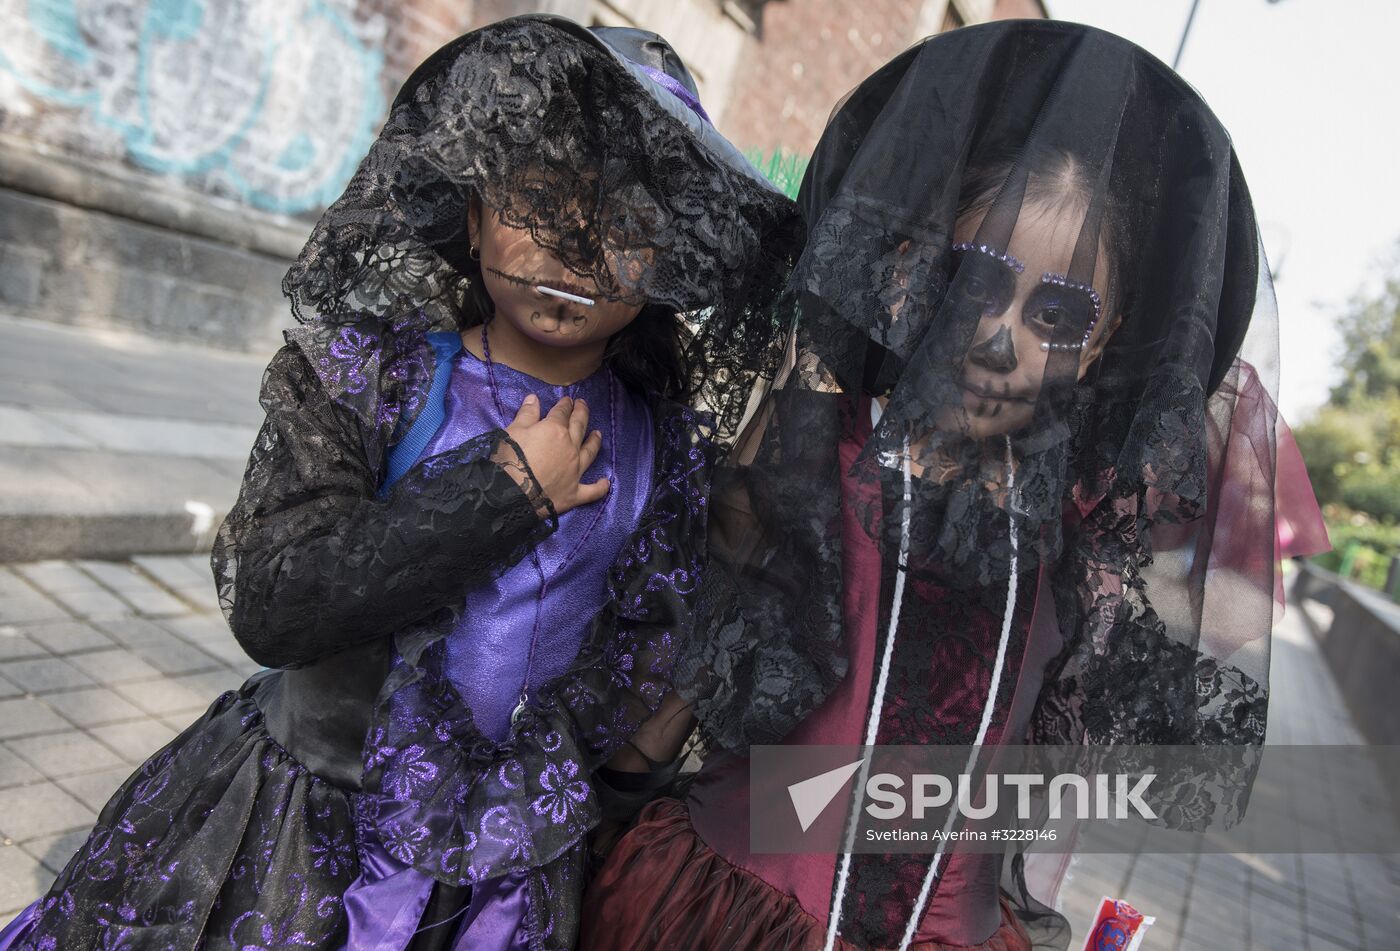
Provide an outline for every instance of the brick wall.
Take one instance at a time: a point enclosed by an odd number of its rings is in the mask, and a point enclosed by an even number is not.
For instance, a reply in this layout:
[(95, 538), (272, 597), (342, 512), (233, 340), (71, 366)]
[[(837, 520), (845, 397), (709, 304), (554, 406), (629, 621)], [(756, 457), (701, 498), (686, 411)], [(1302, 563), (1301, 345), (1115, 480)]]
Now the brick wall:
[(1039, 0), (996, 0), (991, 19), (1039, 19), (1047, 16), (1044, 3)]
[(806, 154), (812, 150), (834, 105), (862, 79), (911, 43), (925, 0), (867, 0), (858, 5), (859, 16), (852, 16), (853, 6), (842, 0), (784, 0), (764, 5), (761, 34), (750, 41), (738, 69), (728, 105), (718, 125), (742, 147), (770, 151), (779, 147)]
[(1041, 0), (866, 0), (856, 6), (843, 0), (776, 0), (763, 5), (761, 30), (749, 39), (737, 66), (729, 101), (718, 126), (743, 148), (769, 152), (779, 148), (801, 154), (811, 153), (834, 106), (866, 76), (920, 39), (936, 33), (951, 24), (969, 24), (996, 18), (1045, 16)]

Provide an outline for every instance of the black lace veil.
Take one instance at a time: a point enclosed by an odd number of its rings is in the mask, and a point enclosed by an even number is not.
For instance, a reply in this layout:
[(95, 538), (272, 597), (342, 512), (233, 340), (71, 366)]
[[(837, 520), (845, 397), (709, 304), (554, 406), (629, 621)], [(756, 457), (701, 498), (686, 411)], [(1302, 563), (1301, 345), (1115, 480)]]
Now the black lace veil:
[[(820, 705), (851, 668), (850, 524), (877, 547), (881, 567), (875, 657), (887, 659), (887, 683), (871, 736), (886, 743), (1005, 743), (1233, 745), (1251, 749), (1263, 744), (1272, 604), (1276, 312), (1248, 191), (1226, 131), (1197, 94), (1152, 55), (1113, 35), (1069, 23), (1018, 20), (960, 29), (916, 45), (863, 82), (836, 109), (809, 165), (799, 198), (810, 234), (785, 300), (798, 314), (797, 338), (779, 382), (753, 414), (715, 491), (708, 637), (694, 643), (680, 666), (711, 747), (742, 753), (752, 744), (777, 741)], [(894, 947), (918, 896), (926, 856), (858, 857), (840, 913), (844, 937)], [(1012, 712), (1033, 616), (1050, 611), (1062, 640), (1042, 669), (1034, 713), (1019, 722)], [(1244, 809), (1248, 776), (1220, 781), (1213, 809), (1228, 823)], [(965, 689), (970, 702), (951, 710), (945, 696)]]
[(684, 346), (692, 378), (686, 388), (717, 413), (722, 432), (734, 429), (755, 379), (777, 365), (783, 330), (769, 305), (783, 283), (799, 227), (795, 208), (687, 103), (591, 31), (561, 17), (523, 15), (456, 38), (424, 62), (403, 85), (382, 130), (344, 192), (325, 212), (283, 284), (298, 317), (304, 321), (349, 323), (373, 314), (390, 319), (418, 311), (438, 330), (481, 319), (489, 303), (471, 289), (479, 269), (470, 256), (466, 213), (473, 196), (557, 255), (568, 268), (595, 281), (602, 292), (692, 317)]

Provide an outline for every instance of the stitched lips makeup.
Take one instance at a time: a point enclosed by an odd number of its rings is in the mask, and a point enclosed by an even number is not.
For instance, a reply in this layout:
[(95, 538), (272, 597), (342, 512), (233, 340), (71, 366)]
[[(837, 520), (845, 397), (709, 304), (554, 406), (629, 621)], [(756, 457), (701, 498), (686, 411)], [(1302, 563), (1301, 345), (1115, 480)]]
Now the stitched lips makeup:
[(595, 305), (592, 299), (570, 293), (543, 285), (536, 285), (533, 289), (542, 294), (581, 304), (590, 307)]
[(542, 295), (553, 297), (590, 307), (595, 306), (595, 300), (570, 291), (543, 284), (538, 284), (526, 278), (506, 273), (494, 268), (487, 268), (495, 275), (511, 283), (531, 289)]
[(963, 379), (958, 382), (958, 386), (964, 393), (964, 407), (973, 416), (991, 418), (999, 417), (1004, 409), (1011, 405), (1030, 405), (1034, 400), (1012, 393), (1009, 387), (997, 387), (975, 384)]
[(958, 386), (965, 391), (983, 399), (1007, 402), (1032, 403), (1032, 399), (1012, 392), (1008, 386), (998, 389), (991, 386), (975, 384), (965, 379), (958, 380)]

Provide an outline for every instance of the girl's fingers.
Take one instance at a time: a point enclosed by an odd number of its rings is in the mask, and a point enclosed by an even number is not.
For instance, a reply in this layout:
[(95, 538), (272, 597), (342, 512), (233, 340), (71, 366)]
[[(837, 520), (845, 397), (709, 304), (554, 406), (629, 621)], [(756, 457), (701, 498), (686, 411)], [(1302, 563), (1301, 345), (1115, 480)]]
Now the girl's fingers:
[(588, 429), (589, 410), (586, 401), (579, 399), (575, 403), (569, 422), (571, 441), (576, 445), (582, 444)]
[(569, 397), (562, 397), (556, 403), (545, 417), (567, 427), (573, 410), (573, 400)]
[(610, 487), (610, 479), (604, 478), (592, 483), (579, 484), (577, 495), (577, 505), (584, 505), (601, 500), (607, 495)]
[(597, 457), (602, 444), (602, 436), (600, 431), (594, 430), (583, 443), (579, 451), (580, 472), (586, 471), (592, 464)]
[(528, 426), (538, 422), (540, 418), (538, 398), (531, 393), (523, 400), (511, 425), (519, 424)]

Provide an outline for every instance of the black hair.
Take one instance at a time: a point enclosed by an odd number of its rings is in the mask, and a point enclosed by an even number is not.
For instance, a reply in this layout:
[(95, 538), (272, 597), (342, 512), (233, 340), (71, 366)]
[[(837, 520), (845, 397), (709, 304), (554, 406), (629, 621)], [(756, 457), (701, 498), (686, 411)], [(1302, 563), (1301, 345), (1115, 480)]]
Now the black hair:
[(638, 316), (610, 339), (604, 359), (621, 381), (637, 390), (656, 393), (682, 403), (690, 403), (698, 392), (703, 373), (702, 354), (688, 344), (693, 336), (678, 313), (661, 305), (650, 304), (643, 307)]

